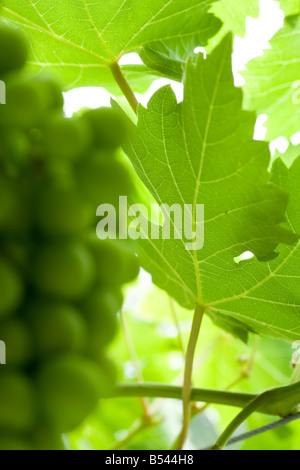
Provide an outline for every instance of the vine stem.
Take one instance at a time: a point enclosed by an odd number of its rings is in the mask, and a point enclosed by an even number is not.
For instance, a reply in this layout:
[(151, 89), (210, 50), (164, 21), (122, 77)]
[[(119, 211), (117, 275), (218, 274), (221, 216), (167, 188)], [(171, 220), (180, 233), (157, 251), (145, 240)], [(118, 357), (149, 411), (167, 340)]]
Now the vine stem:
[(215, 444), (210, 450), (222, 450), (234, 432), (246, 419), (263, 405), (265, 404), (268, 399), (268, 391), (263, 393), (250, 402), (232, 421), (227, 427), (218, 439)]
[(114, 78), (121, 90), (135, 114), (137, 114), (138, 102), (135, 96), (133, 91), (130, 86), (123, 74), (118, 62), (114, 62), (110, 64), (110, 69), (112, 73)]
[(183, 421), (182, 428), (174, 447), (176, 451), (177, 450), (181, 450), (183, 446), (187, 436), (191, 417), (191, 406), (192, 384), (192, 376), (194, 359), (195, 351), (205, 309), (206, 308), (197, 304), (195, 308), (190, 336), (186, 354), (186, 358), (184, 375), (184, 379), (182, 391), (183, 415)]
[(275, 387), (266, 391), (259, 395), (247, 404), (243, 410), (232, 420), (218, 439), (215, 444), (210, 450), (222, 450), (236, 429), (253, 413), (260, 410), (265, 406), (269, 407), (272, 406), (277, 408), (277, 414), (282, 417), (286, 417), (295, 413), (298, 408), (300, 392), (299, 393), (300, 384), (296, 383), (288, 386)]

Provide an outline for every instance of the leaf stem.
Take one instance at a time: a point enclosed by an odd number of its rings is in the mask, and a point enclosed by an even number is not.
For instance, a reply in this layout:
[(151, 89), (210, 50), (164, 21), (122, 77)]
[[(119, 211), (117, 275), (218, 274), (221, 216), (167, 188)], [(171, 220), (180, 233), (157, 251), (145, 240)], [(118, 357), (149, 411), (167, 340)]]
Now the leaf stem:
[(124, 76), (118, 63), (119, 62), (114, 62), (110, 64), (110, 69), (113, 75), (115, 80), (123, 93), (129, 104), (135, 113), (136, 114), (137, 114), (138, 102), (129, 84)]
[(186, 359), (182, 392), (183, 414), (183, 422), (181, 431), (177, 440), (174, 446), (176, 450), (181, 450), (183, 446), (186, 439), (189, 427), (191, 416), (191, 405), (192, 383), (192, 376), (194, 359), (195, 351), (200, 330), (205, 309), (206, 308), (197, 304), (195, 308), (191, 332), (187, 349), (186, 355)]

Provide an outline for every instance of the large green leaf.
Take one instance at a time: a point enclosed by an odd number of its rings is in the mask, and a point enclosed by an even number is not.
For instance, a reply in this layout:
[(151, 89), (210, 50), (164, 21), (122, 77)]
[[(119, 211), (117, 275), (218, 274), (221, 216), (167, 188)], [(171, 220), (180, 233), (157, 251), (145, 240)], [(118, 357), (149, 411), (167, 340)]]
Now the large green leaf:
[[(188, 5), (186, 0), (115, 0), (108, 2), (104, 0), (95, 1), (85, 0), (41, 0), (37, 1), (25, 0), (3, 0), (2, 15), (20, 25), (26, 32), (32, 45), (31, 68), (36, 72), (46, 68), (59, 72), (68, 88), (77, 86), (104, 85), (117, 94), (117, 88), (109, 85), (113, 82), (108, 65), (117, 61), (126, 53), (139, 50), (146, 45), (154, 49), (166, 47), (173, 53), (180, 56), (191, 53), (197, 45), (203, 45), (220, 28), (220, 21), (207, 11), (215, 0), (189, 0)], [(147, 68), (139, 68), (134, 72), (142, 79), (148, 73)], [(134, 79), (133, 86), (137, 83)]]
[[(162, 240), (140, 239), (140, 254), (143, 265), (152, 275), (154, 283), (164, 289), (182, 305), (192, 309), (196, 301), (218, 312), (258, 332), (291, 339), (300, 337), (299, 294), (297, 300), (296, 283), (282, 285), (275, 274), (293, 268), (292, 254), (297, 248), (280, 247), (280, 256), (276, 257), (275, 250), (279, 242), (295, 244), (299, 237), (279, 225), (283, 221), (288, 198), (286, 193), (269, 182), (268, 166), (270, 157), (267, 143), (252, 140), (256, 114), (241, 110), (242, 95), (241, 90), (234, 87), (231, 65), (231, 39), (228, 35), (206, 60), (199, 56), (196, 64), (188, 63), (185, 76), (185, 91), (183, 103), (178, 104), (171, 87), (163, 87), (152, 97), (147, 110), (140, 106), (138, 126), (132, 125), (131, 137), (125, 149), (138, 174), (159, 204), (192, 204), (195, 213), (196, 204), (205, 204), (205, 239), (203, 249), (196, 251), (187, 251), (183, 239)], [(250, 251), (259, 258), (237, 264), (234, 259), (246, 251)]]
[(244, 88), (245, 94), (245, 105), (247, 109), (256, 109), (259, 113), (268, 115), (268, 119), (266, 123), (267, 131), (266, 140), (272, 140), (284, 135), (289, 140), (291, 136), (300, 131), (300, 58), (300, 17), (290, 17), (286, 19), (285, 26), (277, 32), (270, 42), (271, 49), (264, 51), (264, 55), (256, 58), (249, 62), (246, 70), (243, 74), (246, 80), (246, 84)]

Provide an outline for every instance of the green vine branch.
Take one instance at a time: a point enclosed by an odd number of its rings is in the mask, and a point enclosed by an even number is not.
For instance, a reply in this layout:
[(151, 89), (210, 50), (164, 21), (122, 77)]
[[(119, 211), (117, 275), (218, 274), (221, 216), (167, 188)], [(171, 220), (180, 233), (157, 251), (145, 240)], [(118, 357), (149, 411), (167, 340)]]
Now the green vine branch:
[[(180, 400), (182, 397), (182, 387), (173, 385), (169, 385), (158, 383), (145, 382), (147, 383), (122, 383), (117, 385), (111, 395), (102, 398), (125, 397), (142, 397), (140, 396), (150, 397), (172, 399), (176, 399)], [(199, 388), (193, 387), (191, 390), (191, 402), (201, 402), (241, 408), (245, 407), (253, 400), (260, 396), (259, 394), (240, 392), (236, 392), (225, 390), (218, 390), (206, 388)], [(262, 403), (257, 412), (269, 415), (281, 416), (288, 415), (293, 408), (300, 402), (300, 382), (295, 384), (271, 389), (273, 395), (268, 403)]]

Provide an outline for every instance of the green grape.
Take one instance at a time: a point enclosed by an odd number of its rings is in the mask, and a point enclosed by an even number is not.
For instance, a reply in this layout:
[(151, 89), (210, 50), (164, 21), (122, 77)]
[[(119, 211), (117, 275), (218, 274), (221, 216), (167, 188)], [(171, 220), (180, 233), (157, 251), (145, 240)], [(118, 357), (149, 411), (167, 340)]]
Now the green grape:
[(118, 240), (118, 244), (120, 249), (122, 249), (124, 258), (123, 259), (122, 285), (123, 284), (131, 282), (136, 279), (139, 273), (140, 267), (137, 256), (135, 256), (134, 251), (134, 245), (130, 241), (128, 242), (124, 240)]
[(73, 242), (64, 242), (57, 244), (49, 244), (39, 249), (33, 267), (34, 284), (41, 293), (69, 300), (80, 298), (87, 293), (94, 279), (94, 266), (91, 254), (84, 244), (75, 241)]
[(38, 227), (44, 232), (49, 235), (55, 236), (68, 235), (74, 234), (91, 225), (92, 221), (94, 220), (95, 214), (93, 207), (81, 198), (80, 191), (54, 188), (47, 188), (43, 189), (39, 188), (37, 192), (37, 197), (35, 214)]
[(6, 98), (7, 104), (2, 109), (1, 118), (12, 126), (16, 126), (17, 128), (26, 129), (34, 126), (38, 124), (43, 110), (42, 99), (33, 81), (23, 80), (21, 81), (16, 78), (7, 84)]
[(33, 303), (28, 307), (28, 319), (33, 332), (36, 347), (38, 355), (44, 356), (54, 354), (62, 354), (70, 352), (74, 352), (83, 350), (87, 341), (87, 327), (85, 321), (79, 311), (71, 305), (64, 303), (44, 301), (40, 300)]
[(102, 107), (97, 109), (87, 111), (83, 117), (89, 124), (93, 132), (94, 142), (97, 147), (112, 148), (114, 149), (122, 145), (125, 139), (127, 131), (125, 120), (120, 111), (109, 108)]
[(6, 179), (0, 175), (0, 229), (10, 220), (13, 215), (17, 205), (17, 198), (11, 183)]
[(3, 164), (6, 171), (11, 168), (15, 168), (15, 172), (18, 173), (18, 170), (23, 167), (28, 163), (29, 159), (29, 142), (27, 137), (23, 130), (15, 129), (5, 129), (5, 132), (0, 133), (1, 144), (0, 151), (0, 164)]
[(18, 372), (1, 371), (0, 376), (0, 428), (15, 431), (27, 431), (31, 429), (34, 424), (36, 415), (35, 402), (35, 396), (32, 383), (24, 376)]
[(40, 127), (48, 116), (51, 111), (55, 112), (62, 107), (63, 101), (58, 102), (58, 97), (55, 91), (56, 86), (47, 80), (36, 78), (28, 80), (25, 76), (21, 81), (19, 75), (7, 84), (6, 97), (7, 104), (1, 108), (1, 116), (0, 121), (22, 129), (29, 129), (33, 127)]
[(111, 204), (117, 209), (119, 204), (119, 196), (125, 196), (131, 193), (132, 188), (131, 184), (131, 180), (125, 166), (115, 159), (103, 158), (103, 155), (96, 153), (90, 158), (78, 167), (77, 173), (78, 183), (82, 193), (87, 199), (97, 206), (104, 203)]
[(5, 316), (11, 314), (13, 310), (19, 306), (23, 296), (23, 290), (24, 290), (22, 281), (18, 273), (11, 264), (2, 258), (0, 258), (0, 317)]
[(111, 388), (110, 383), (105, 374), (96, 364), (79, 356), (67, 356), (55, 359), (43, 366), (38, 377), (38, 387), (41, 404), (46, 419), (58, 432), (68, 432), (79, 426), (96, 405), (100, 396), (108, 392)]
[(14, 240), (5, 240), (2, 244), (2, 251), (6, 259), (8, 260), (22, 272), (26, 272), (30, 264), (29, 259), (30, 259), (29, 252), (29, 244), (22, 240), (21, 242)]
[(32, 337), (31, 332), (29, 328), (23, 320), (19, 319), (11, 319), (13, 320), (8, 320), (1, 324), (0, 325), (0, 330), (1, 340), (5, 342), (6, 348), (6, 362), (8, 366), (19, 366), (28, 363), (32, 356)]
[(99, 365), (106, 375), (110, 383), (111, 384), (115, 384), (117, 380), (117, 371), (116, 366), (113, 360), (105, 354), (103, 350), (99, 350), (94, 356), (93, 354), (93, 359), (96, 360), (98, 365)]
[(0, 450), (9, 451), (16, 451), (14, 450), (25, 451), (34, 450), (33, 447), (30, 442), (25, 439), (22, 437), (15, 436), (14, 433), (12, 436), (2, 435), (0, 433)]
[(137, 277), (139, 270), (138, 260), (134, 254), (127, 248), (126, 243), (119, 240), (99, 240), (95, 238), (90, 241), (94, 256), (97, 270), (97, 275), (98, 279), (101, 284), (121, 284), (130, 282)]
[(42, 99), (43, 107), (51, 115), (51, 111), (58, 112), (62, 111), (64, 103), (64, 97), (63, 99), (62, 89), (59, 83), (55, 81), (52, 77), (48, 77), (45, 75), (36, 77), (32, 80), (34, 84), (38, 90)]
[(91, 139), (90, 129), (83, 120), (74, 118), (70, 119), (60, 117), (48, 123), (44, 136), (45, 150), (51, 159), (64, 160), (64, 159), (72, 161), (81, 157), (88, 149), (90, 145)]
[(30, 180), (25, 181), (21, 178), (20, 180), (16, 180), (12, 187), (16, 201), (13, 213), (11, 215), (2, 229), (6, 239), (12, 241), (19, 240), (23, 243), (31, 236), (32, 220), (32, 204), (31, 200), (32, 184)]
[[(19, 35), (0, 22), (0, 74), (8, 72), (5, 77), (7, 105), (0, 107), (0, 233), (1, 243), (0, 266), (0, 339), (5, 342), (7, 364), (0, 369), (0, 450), (60, 450), (65, 448), (61, 434), (77, 428), (98, 403), (99, 398), (109, 396), (116, 379), (116, 368), (106, 356), (106, 348), (116, 334), (118, 324), (117, 314), (122, 304), (121, 284), (131, 281), (138, 273), (137, 260), (128, 244), (99, 241), (96, 236), (96, 208), (103, 203), (118, 205), (120, 195), (130, 195), (132, 184), (128, 171), (116, 157), (116, 150), (124, 141), (126, 125), (122, 115), (117, 110), (103, 109), (88, 111), (76, 118), (66, 119), (63, 115), (63, 96), (60, 85), (47, 76), (29, 79), (24, 72), (17, 71), (25, 62), (21, 47), (7, 63), (6, 52), (13, 53)], [(86, 236), (92, 231), (93, 237)]]
[(65, 450), (65, 447), (62, 435), (59, 433), (54, 431), (47, 426), (43, 425), (38, 427), (34, 432), (32, 438), (35, 450)]
[(83, 306), (83, 310), (89, 329), (89, 350), (93, 353), (100, 351), (112, 341), (117, 331), (118, 324), (116, 315), (122, 305), (123, 299), (121, 290), (116, 288), (117, 289), (112, 289), (98, 290), (89, 297)]
[(25, 64), (27, 59), (28, 53), (28, 48), (27, 41), (24, 35), (18, 30), (1, 21), (0, 26), (0, 42), (1, 46), (0, 51), (0, 74), (1, 76), (6, 73), (12, 71), (22, 68)]

